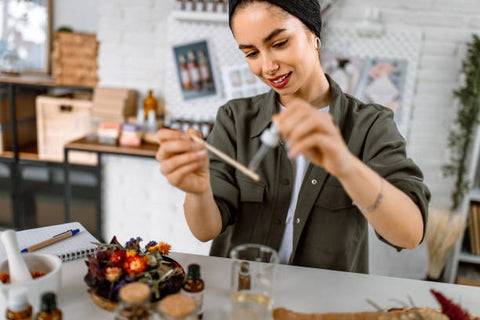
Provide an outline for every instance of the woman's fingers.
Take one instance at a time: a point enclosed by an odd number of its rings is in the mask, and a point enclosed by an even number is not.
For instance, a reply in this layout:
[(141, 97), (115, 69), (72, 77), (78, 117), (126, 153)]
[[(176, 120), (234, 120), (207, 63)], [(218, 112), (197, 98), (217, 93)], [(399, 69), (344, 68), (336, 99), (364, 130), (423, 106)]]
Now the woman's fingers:
[[(192, 162), (185, 165), (170, 173), (165, 175), (170, 184), (174, 186), (180, 186), (185, 178), (186, 177), (191, 173), (196, 171), (200, 169), (205, 164), (201, 161), (196, 161), (198, 162)], [(190, 183), (194, 183), (198, 180), (192, 179), (191, 179)], [(195, 189), (195, 186), (192, 188)]]
[(314, 113), (316, 114), (309, 115), (300, 123), (293, 127), (290, 131), (285, 134), (285, 140), (289, 146), (295, 145), (299, 141), (300, 141), (309, 135), (313, 133), (319, 133), (327, 135), (332, 135), (337, 130), (330, 115), (326, 114)]
[(160, 143), (170, 140), (188, 140), (190, 139), (188, 135), (185, 132), (178, 130), (164, 128), (157, 130), (157, 137)]
[(202, 150), (194, 151), (177, 155), (164, 160), (161, 163), (161, 171), (165, 176), (177, 170), (179, 170), (183, 167), (196, 162), (204, 162), (207, 158), (207, 153), (205, 149)]

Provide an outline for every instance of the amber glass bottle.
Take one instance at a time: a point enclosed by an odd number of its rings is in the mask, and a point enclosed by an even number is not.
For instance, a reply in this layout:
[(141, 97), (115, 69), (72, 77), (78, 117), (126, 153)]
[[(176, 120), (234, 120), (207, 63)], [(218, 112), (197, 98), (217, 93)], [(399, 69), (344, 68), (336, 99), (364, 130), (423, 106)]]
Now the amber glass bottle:
[(28, 293), (26, 289), (22, 287), (18, 288), (14, 288), (9, 290), (6, 317), (7, 320), (31, 320), (33, 315), (32, 307), (28, 301)]
[(203, 302), (204, 286), (204, 282), (201, 278), (200, 271), (200, 266), (197, 264), (189, 264), (188, 269), (187, 278), (185, 282), (182, 290), (184, 294), (191, 297), (195, 301), (199, 319), (202, 319), (203, 315)]
[(42, 295), (41, 299), (41, 303), (40, 312), (37, 314), (36, 319), (39, 320), (61, 320), (62, 318), (62, 313), (57, 307), (56, 301), (56, 297), (55, 293), (51, 292), (47, 292)]
[(148, 115), (151, 110), (153, 110), (157, 115), (157, 100), (154, 98), (152, 90), (149, 90), (148, 95), (144, 100), (144, 108), (145, 118), (148, 118)]

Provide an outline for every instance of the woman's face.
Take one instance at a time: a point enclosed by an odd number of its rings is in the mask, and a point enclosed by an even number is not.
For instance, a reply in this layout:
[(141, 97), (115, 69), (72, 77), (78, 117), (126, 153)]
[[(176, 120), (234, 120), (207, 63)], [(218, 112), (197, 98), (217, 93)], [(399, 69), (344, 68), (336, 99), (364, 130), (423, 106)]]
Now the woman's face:
[(315, 48), (316, 38), (314, 33), (307, 29), (299, 19), (277, 7), (267, 3), (257, 2), (246, 7), (237, 9), (231, 22), (232, 30), (240, 49), (244, 54), (252, 72), (273, 89), (282, 97), (292, 95), (305, 97), (310, 95), (315, 88), (316, 80), (318, 76), (320, 64), (318, 56), (318, 52)]

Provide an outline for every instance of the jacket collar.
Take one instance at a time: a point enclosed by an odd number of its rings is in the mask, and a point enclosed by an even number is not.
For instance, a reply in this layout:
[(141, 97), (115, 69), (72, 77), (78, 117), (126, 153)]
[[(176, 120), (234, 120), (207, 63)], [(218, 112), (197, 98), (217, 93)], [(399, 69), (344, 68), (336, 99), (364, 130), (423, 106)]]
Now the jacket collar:
[[(278, 104), (277, 99), (278, 95), (272, 88), (271, 90), (254, 101), (254, 106), (258, 111), (258, 115), (255, 119), (252, 125), (251, 138), (257, 137), (270, 125), (272, 116), (278, 112)], [(330, 85), (330, 107), (329, 112), (332, 116), (336, 125), (339, 127), (341, 132), (343, 132), (344, 119), (342, 115), (345, 114), (344, 110), (347, 106), (345, 95), (337, 83), (327, 74), (325, 75)]]

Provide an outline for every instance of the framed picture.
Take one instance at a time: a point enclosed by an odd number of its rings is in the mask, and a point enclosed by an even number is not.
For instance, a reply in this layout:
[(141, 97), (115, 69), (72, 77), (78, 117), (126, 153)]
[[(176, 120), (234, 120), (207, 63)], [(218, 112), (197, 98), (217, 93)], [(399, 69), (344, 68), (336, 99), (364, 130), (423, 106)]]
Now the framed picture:
[(3, 17), (0, 21), (0, 70), (5, 73), (15, 74), (16, 73), (31, 73), (48, 74), (50, 70), (51, 21), (51, 0), (0, 0), (0, 13)]
[(227, 66), (222, 68), (222, 79), (224, 87), (226, 100), (228, 100), (237, 98), (253, 96), (269, 91), (270, 87), (264, 83), (253, 74), (247, 64), (243, 64), (239, 65)]
[(188, 100), (205, 97), (218, 95), (218, 90), (215, 81), (212, 65), (211, 57), (208, 46), (207, 40), (202, 40), (197, 42), (175, 45), (173, 48), (178, 78), (183, 100)]
[(358, 84), (364, 68), (365, 63), (365, 59), (354, 57), (350, 57), (330, 51), (326, 51), (321, 54), (322, 64), (324, 71), (332, 77), (339, 85), (345, 93), (355, 96), (358, 94), (357, 90)]
[(359, 82), (359, 93), (357, 98), (367, 103), (378, 103), (393, 110), (395, 115), (394, 119), (399, 123), (402, 118), (402, 106), (404, 90), (406, 79), (407, 63), (406, 59), (375, 58), (367, 59), (364, 71)]

